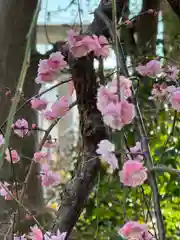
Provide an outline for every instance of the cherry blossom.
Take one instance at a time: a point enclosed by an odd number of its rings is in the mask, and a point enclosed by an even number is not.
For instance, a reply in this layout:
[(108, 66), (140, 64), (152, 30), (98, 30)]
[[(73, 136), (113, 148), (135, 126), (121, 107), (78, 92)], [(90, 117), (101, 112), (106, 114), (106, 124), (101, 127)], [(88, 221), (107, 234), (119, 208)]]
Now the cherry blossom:
[(34, 157), (33, 158), (35, 162), (40, 163), (48, 158), (48, 153), (46, 152), (39, 151), (41, 152), (36, 152), (34, 153)]
[(5, 140), (2, 134), (0, 134), (0, 148), (5, 142)]
[(10, 155), (8, 148), (5, 153), (6, 154), (5, 158), (7, 161), (11, 163), (11, 158), (12, 156), (12, 163), (16, 163), (20, 161), (20, 158), (16, 150), (11, 150), (11, 156)]
[(28, 131), (28, 123), (25, 119), (21, 118), (23, 119), (18, 119), (12, 126), (14, 130), (14, 133), (18, 135), (18, 136), (22, 138), (26, 135), (27, 135)]
[(109, 53), (109, 45), (107, 40), (104, 36), (100, 36), (98, 37), (94, 35), (92, 36), (85, 36), (81, 35), (77, 36), (77, 35), (73, 30), (69, 30), (68, 33), (68, 40), (69, 48), (72, 53), (74, 57), (79, 58), (83, 57), (87, 55), (91, 52), (93, 51), (94, 53), (97, 57), (101, 56), (103, 57), (107, 57)]
[(105, 139), (106, 140), (101, 140), (96, 151), (97, 154), (101, 155), (101, 156), (103, 159), (105, 161), (111, 166), (113, 170), (117, 169), (119, 168), (118, 163), (118, 161), (114, 153), (115, 149), (115, 145), (110, 142), (109, 140)]
[(119, 92), (117, 88), (118, 86), (118, 82), (119, 80), (119, 83), (121, 99), (122, 100), (126, 99), (132, 96), (132, 92), (131, 89), (132, 85), (132, 81), (128, 78), (123, 77), (125, 76), (120, 76), (118, 80), (117, 79), (118, 78), (113, 79), (112, 81), (107, 84), (107, 87), (111, 93), (117, 94)]
[(51, 171), (49, 168), (50, 167), (46, 164), (43, 164), (41, 171), (42, 171), (41, 177), (42, 185), (46, 187), (58, 185), (60, 182), (60, 177), (59, 173)]
[(0, 196), (3, 196), (4, 198), (8, 195), (9, 195), (8, 191), (7, 192), (6, 187), (8, 189), (8, 186), (10, 186), (10, 184), (6, 182), (2, 183), (0, 181)]
[(35, 98), (31, 100), (31, 107), (34, 109), (41, 111), (45, 109), (46, 109), (48, 102), (46, 100), (37, 98)]
[(137, 72), (143, 76), (156, 77), (156, 75), (160, 74), (162, 71), (161, 65), (159, 61), (157, 60), (153, 60), (149, 61), (147, 64), (143, 65), (139, 65), (138, 67), (136, 67)]
[(49, 83), (53, 82), (56, 78), (56, 74), (49, 65), (47, 59), (43, 59), (45, 60), (40, 60), (39, 65), (37, 78), (35, 79), (36, 83)]
[(60, 53), (62, 52), (57, 51), (57, 52), (51, 54), (47, 62), (50, 68), (55, 71), (56, 71), (64, 69), (67, 65), (67, 63), (68, 62), (64, 61), (64, 56)]
[(131, 155), (134, 155), (132, 156), (139, 160), (143, 160), (143, 156), (141, 155), (139, 155), (143, 153), (142, 149), (141, 144), (140, 142), (136, 142), (136, 145), (132, 147), (130, 147), (130, 151)]
[(113, 129), (121, 130), (124, 125), (130, 124), (135, 116), (135, 109), (134, 105), (130, 103), (126, 100), (113, 104), (115, 103), (112, 103), (108, 104), (105, 109), (103, 115), (103, 119), (106, 125), (110, 126)]
[(108, 104), (112, 102), (115, 103), (118, 101), (118, 96), (117, 94), (113, 94), (115, 93), (111, 91), (110, 92), (108, 88), (104, 86), (100, 86), (99, 90), (98, 88), (97, 99), (97, 107), (99, 111), (103, 114)]
[(170, 101), (172, 105), (172, 108), (179, 112), (180, 112), (180, 88), (177, 88), (176, 91), (172, 91), (170, 95)]
[(142, 163), (138, 160), (127, 160), (124, 164), (122, 169), (123, 170), (119, 172), (120, 180), (124, 185), (134, 187), (141, 185), (142, 185), (147, 178), (147, 168), (144, 167)]
[(65, 240), (65, 238), (67, 234), (66, 232), (61, 233), (58, 228), (56, 235), (52, 235), (51, 238), (51, 240)]
[(166, 76), (166, 80), (173, 81), (175, 81), (177, 78), (178, 73), (179, 75), (179, 69), (175, 66), (168, 66), (167, 70), (165, 70)]
[(165, 100), (167, 98), (168, 94), (168, 88), (166, 83), (159, 84), (157, 83), (158, 84), (153, 84), (153, 88), (151, 94), (152, 92), (152, 98), (154, 99)]
[(121, 228), (120, 229), (118, 233), (128, 240), (152, 240), (153, 238), (153, 236), (149, 233), (148, 228), (149, 227), (145, 224), (141, 224), (135, 221), (129, 221)]
[(63, 117), (69, 109), (69, 103), (67, 97), (64, 96), (62, 97), (53, 104), (51, 108), (51, 111), (46, 111), (44, 115), (47, 120), (54, 120), (60, 117)]
[(43, 240), (43, 234), (41, 230), (39, 229), (37, 225), (36, 225), (32, 227), (30, 227), (31, 231), (30, 235), (28, 237), (33, 240)]

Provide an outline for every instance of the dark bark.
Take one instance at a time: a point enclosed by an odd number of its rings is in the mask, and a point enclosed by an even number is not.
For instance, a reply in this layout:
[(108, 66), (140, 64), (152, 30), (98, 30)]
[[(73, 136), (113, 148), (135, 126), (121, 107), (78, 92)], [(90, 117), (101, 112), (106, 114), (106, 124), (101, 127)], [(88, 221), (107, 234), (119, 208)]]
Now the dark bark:
[(167, 1), (176, 15), (180, 18), (180, 0), (167, 0)]
[[(75, 86), (77, 97), (77, 101), (80, 117), (80, 127), (83, 143), (83, 155), (82, 162), (79, 166), (74, 177), (67, 186), (64, 192), (61, 205), (57, 215), (57, 220), (53, 228), (53, 230), (59, 229), (68, 233), (68, 237), (78, 219), (88, 198), (90, 192), (91, 192), (94, 185), (97, 174), (100, 169), (100, 163), (96, 153), (97, 144), (100, 140), (108, 138), (103, 124), (100, 112), (97, 109), (96, 105), (97, 87), (98, 87), (93, 65), (93, 56), (89, 56), (78, 60), (72, 58), (70, 64), (72, 71), (72, 77)], [(112, 20), (112, 10), (111, 3), (104, 3), (107, 1), (101, 1), (99, 7), (95, 10), (94, 19), (88, 30), (89, 34), (105, 35), (108, 39), (110, 36), (107, 26), (102, 18), (101, 19), (102, 14), (108, 19)], [(118, 20), (121, 15), (123, 4), (127, 1), (117, 1), (117, 6), (118, 12), (117, 14)], [(101, 12), (101, 17), (98, 13)]]
[[(7, 0), (9, 1), (0, 0), (0, 44), (1, 48), (0, 55), (0, 71), (1, 105), (0, 124), (2, 124), (7, 117), (11, 104), (10, 98), (13, 97), (15, 91), (23, 60), (25, 51), (26, 42), (26, 38), (32, 19), (37, 4), (37, 0), (25, 1), (27, 0)], [(11, 147), (16, 149), (21, 154), (29, 157), (33, 157), (33, 153), (36, 143), (36, 135), (32, 135), (22, 140), (12, 134)], [(32, 177), (31, 185), (26, 193), (29, 205), (37, 207), (42, 201), (42, 197), (39, 182), (37, 178), (38, 166), (37, 166)], [(27, 97), (32, 96), (35, 92), (34, 78), (35, 78), (38, 60), (32, 60), (31, 65), (28, 71), (27, 77), (24, 88), (24, 96)], [(12, 201), (5, 201), (0, 197), (0, 221), (6, 221), (9, 216), (10, 218), (10, 213), (13, 209), (11, 208), (13, 204)], [(29, 124), (36, 123), (36, 116), (29, 106), (25, 106), (18, 114), (15, 119), (20, 118), (24, 118), (28, 120)], [(16, 177), (22, 184), (23, 182), (25, 173), (30, 162), (24, 159), (20, 162), (22, 163), (14, 165), (15, 169)], [(14, 179), (11, 166), (5, 162), (5, 164), (0, 172), (1, 178), (11, 183)], [(5, 230), (3, 225), (0, 225), (0, 230), (1, 234), (0, 239), (4, 239), (2, 236)], [(5, 94), (6, 88), (11, 89), (11, 94), (7, 97)]]
[[(147, 14), (147, 13), (137, 17), (135, 24), (135, 30), (137, 34), (137, 44), (139, 53), (141, 56), (150, 55), (155, 55), (156, 53), (156, 40), (157, 36), (158, 18), (158, 14)], [(156, 12), (158, 12), (160, 7), (160, 0), (150, 0), (152, 1), (147, 0), (143, 0), (143, 3), (142, 8), (140, 13), (144, 13), (145, 12), (149, 9), (153, 9)]]

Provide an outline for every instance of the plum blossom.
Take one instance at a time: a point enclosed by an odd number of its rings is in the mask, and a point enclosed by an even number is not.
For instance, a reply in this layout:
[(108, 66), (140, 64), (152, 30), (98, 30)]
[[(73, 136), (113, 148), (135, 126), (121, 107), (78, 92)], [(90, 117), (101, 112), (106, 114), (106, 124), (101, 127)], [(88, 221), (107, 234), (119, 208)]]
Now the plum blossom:
[(166, 75), (166, 79), (170, 81), (175, 81), (177, 78), (178, 73), (179, 75), (179, 69), (175, 66), (168, 66), (167, 70), (165, 71)]
[(125, 100), (115, 104), (113, 103), (108, 104), (104, 111), (103, 116), (104, 123), (109, 126), (113, 129), (121, 130), (124, 125), (130, 124), (135, 116), (135, 108), (133, 104), (128, 102), (129, 101)]
[(21, 118), (23, 119), (18, 119), (12, 126), (14, 130), (14, 133), (18, 135), (18, 136), (22, 138), (26, 135), (27, 135), (28, 131), (28, 123), (25, 119)]
[(96, 151), (97, 154), (101, 155), (101, 156), (105, 162), (107, 162), (112, 168), (114, 170), (119, 168), (118, 163), (118, 161), (114, 153), (115, 149), (115, 145), (110, 142), (109, 140), (105, 139), (103, 140), (101, 140)]
[(41, 170), (42, 173), (41, 176), (42, 185), (45, 187), (54, 186), (59, 184), (60, 182), (60, 177), (59, 173), (55, 172), (54, 172), (51, 170), (50, 170), (48, 165), (47, 164), (43, 164)]
[(113, 79), (112, 81), (107, 84), (107, 87), (110, 92), (116, 94), (118, 93), (118, 88), (117, 90), (118, 85), (118, 81), (119, 81), (119, 85), (120, 89), (121, 100), (126, 99), (132, 96), (132, 92), (131, 89), (132, 85), (132, 81), (128, 78), (123, 77), (125, 76), (120, 76), (117, 82), (117, 79)]
[(147, 64), (143, 65), (139, 65), (138, 67), (136, 67), (137, 72), (143, 76), (156, 77), (156, 75), (160, 74), (162, 71), (161, 65), (159, 61), (157, 60), (153, 60), (149, 61)]
[(13, 240), (26, 240), (25, 235), (21, 236), (15, 236), (14, 235)]
[(31, 107), (34, 109), (41, 111), (45, 109), (46, 109), (48, 102), (46, 100), (37, 98), (35, 98), (31, 100)]
[(120, 229), (118, 233), (128, 240), (152, 240), (153, 238), (153, 236), (149, 233), (148, 228), (149, 227), (145, 224), (141, 224), (135, 221), (129, 221), (121, 228)]
[(37, 225), (36, 225), (32, 227), (30, 227), (31, 232), (29, 236), (28, 237), (33, 240), (43, 240), (43, 234), (41, 230), (39, 229)]
[(125, 125), (131, 123), (133, 119), (135, 116), (135, 108), (133, 104), (128, 102), (127, 98), (131, 97), (132, 94), (131, 89), (132, 83), (130, 79), (123, 77), (125, 76), (120, 76), (119, 80), (118, 78), (120, 89), (121, 90), (120, 97), (121, 99), (119, 100), (117, 85), (117, 79), (115, 79), (110, 82), (105, 86), (101, 86), (98, 90), (97, 97), (97, 107), (98, 109), (101, 113), (103, 117), (104, 123), (111, 127), (112, 129), (116, 129), (119, 130)]
[(37, 78), (35, 79), (36, 83), (49, 83), (53, 82), (56, 78), (56, 74), (55, 73), (50, 66), (49, 67), (48, 60), (46, 59), (42, 60), (40, 60), (39, 65)]
[(36, 152), (34, 153), (34, 157), (33, 158), (35, 162), (40, 163), (47, 159), (48, 157), (48, 152), (44, 152), (40, 151), (41, 152)]
[(173, 109), (174, 109), (178, 112), (180, 112), (180, 88), (176, 88), (176, 90), (172, 91), (170, 94), (170, 101)]
[(147, 168), (142, 165), (144, 164), (140, 162), (139, 159), (137, 160), (127, 160), (124, 164), (122, 169), (123, 170), (119, 172), (120, 180), (124, 185), (134, 187), (141, 185), (142, 185), (147, 178)]
[(167, 98), (168, 94), (168, 88), (166, 83), (159, 84), (157, 83), (155, 84), (153, 84), (153, 88), (151, 92), (152, 94), (152, 98), (154, 99), (165, 100)]
[(8, 196), (6, 195), (9, 195), (8, 191), (7, 192), (6, 187), (8, 189), (8, 187), (10, 184), (6, 182), (2, 183), (0, 181), (0, 196), (1, 196), (5, 198)]
[(54, 103), (51, 108), (51, 111), (46, 111), (44, 115), (47, 120), (54, 120), (60, 117), (63, 117), (69, 109), (69, 103), (67, 97), (63, 96)]
[(93, 51), (95, 55), (95, 56), (100, 57), (98, 56), (107, 57), (109, 53), (109, 45), (107, 39), (103, 36), (98, 37), (94, 35), (92, 36), (87, 36), (80, 35), (78, 36), (73, 30), (69, 30), (68, 33), (68, 40), (69, 48), (72, 53), (74, 57), (79, 58), (83, 57), (87, 55), (91, 52)]
[(5, 140), (2, 134), (0, 134), (0, 148), (5, 142)]
[(136, 142), (136, 145), (132, 147), (130, 147), (130, 152), (133, 156), (134, 158), (134, 155), (136, 159), (143, 160), (143, 156), (141, 154), (143, 153), (142, 149), (141, 144), (140, 142)]
[(51, 240), (65, 240), (65, 238), (67, 234), (66, 232), (63, 232), (61, 233), (58, 228), (56, 235), (52, 235), (51, 238)]
[(64, 56), (60, 53), (62, 52), (57, 51), (57, 52), (51, 54), (47, 62), (49, 66), (52, 70), (57, 71), (63, 69), (67, 66), (67, 62), (65, 61), (64, 60)]
[(57, 73), (58, 74), (60, 70), (64, 69), (67, 65), (67, 63), (68, 62), (64, 61), (64, 56), (60, 53), (62, 52), (57, 51), (57, 52), (51, 54), (49, 58), (49, 59), (40, 60), (38, 70), (38, 74), (36, 79), (36, 83), (50, 83), (54, 81), (57, 77)]
[(105, 109), (106, 109), (107, 105), (112, 102), (115, 103), (118, 101), (118, 96), (117, 94), (113, 94), (115, 93), (111, 91), (110, 92), (108, 88), (104, 86), (100, 86), (99, 90), (98, 88), (97, 99), (97, 107), (99, 111), (103, 114)]
[(8, 148), (5, 153), (6, 154), (5, 158), (10, 164), (11, 162), (11, 158), (12, 156), (12, 163), (16, 163), (20, 161), (20, 158), (16, 150), (9, 150), (11, 151), (11, 157), (9, 151)]

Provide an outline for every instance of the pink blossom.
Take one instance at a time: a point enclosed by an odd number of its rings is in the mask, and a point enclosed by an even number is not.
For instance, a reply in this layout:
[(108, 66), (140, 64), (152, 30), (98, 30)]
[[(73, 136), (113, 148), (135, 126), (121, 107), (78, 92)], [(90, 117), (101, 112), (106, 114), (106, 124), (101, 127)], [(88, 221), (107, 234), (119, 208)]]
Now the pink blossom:
[(120, 95), (122, 95), (124, 96), (121, 96), (121, 100), (126, 99), (132, 96), (131, 85), (132, 87), (132, 81), (128, 78), (123, 77), (125, 76), (120, 76), (119, 79), (119, 85), (120, 89), (118, 90), (118, 83), (117, 79), (113, 79), (112, 81), (107, 84), (107, 89), (108, 87), (109, 91), (115, 94), (119, 94), (119, 90), (120, 90)]
[(172, 105), (172, 108), (179, 112), (180, 112), (180, 89), (177, 88), (177, 90), (171, 93), (170, 97), (170, 101)]
[(44, 60), (40, 60), (39, 65), (38, 71), (38, 75), (35, 81), (37, 82), (35, 83), (50, 83), (54, 81), (56, 77), (56, 74), (55, 73), (50, 66), (49, 67), (48, 60), (46, 59)]
[(46, 109), (48, 102), (45, 100), (37, 98), (35, 98), (31, 100), (31, 107), (34, 109), (41, 111), (45, 109)]
[(10, 155), (8, 148), (5, 153), (6, 155), (5, 159), (9, 162), (11, 163), (11, 158), (12, 156), (12, 163), (16, 163), (20, 161), (20, 158), (16, 150), (11, 150), (11, 156)]
[(163, 84), (154, 84), (153, 87), (152, 92), (151, 92), (154, 100), (155, 99), (163, 100), (167, 97), (168, 93), (168, 91), (167, 84), (165, 83), (161, 83)]
[(177, 79), (177, 75), (179, 74), (179, 69), (175, 66), (168, 66), (168, 69), (164, 72), (166, 72), (166, 76), (167, 80), (174, 81)]
[(51, 238), (51, 240), (65, 240), (65, 238), (67, 234), (66, 232), (61, 233), (58, 228), (56, 235), (52, 235)]
[(93, 41), (92, 37), (88, 36), (77, 36), (75, 32), (73, 30), (69, 30), (71, 31), (68, 31), (68, 41), (70, 50), (72, 53), (74, 57), (79, 58), (85, 56), (90, 52), (92, 51), (91, 46), (90, 46)]
[(97, 107), (99, 111), (103, 114), (108, 104), (112, 103), (110, 102), (116, 103), (118, 100), (118, 95), (116, 94), (114, 94), (114, 92), (109, 90), (108, 88), (104, 86), (100, 86), (99, 90), (98, 88), (97, 99)]
[(72, 30), (71, 29), (68, 33), (68, 41), (70, 50), (72, 53), (74, 57), (79, 58), (87, 55), (91, 52), (93, 51), (96, 56), (98, 56), (107, 57), (109, 52), (109, 45), (107, 39), (103, 36), (98, 37), (94, 35), (92, 36), (85, 36), (81, 35), (77, 36), (77, 34)]
[[(8, 190), (8, 187), (10, 184), (7, 183), (7, 182), (2, 183), (0, 182), (0, 196), (3, 196), (4, 198), (8, 195), (9, 195), (8, 191), (7, 190)], [(7, 189), (7, 190), (6, 190)]]
[(140, 65), (137, 67), (136, 68), (137, 71), (143, 76), (156, 77), (156, 75), (161, 73), (162, 71), (161, 65), (159, 61), (155, 60), (153, 60), (149, 61), (146, 65)]
[(128, 221), (121, 229), (120, 227), (119, 234), (121, 235), (128, 240), (152, 240), (152, 236), (149, 232), (148, 230), (148, 226), (145, 224), (141, 224), (137, 222), (133, 221)]
[(115, 149), (115, 145), (110, 142), (109, 140), (105, 139), (106, 140), (101, 140), (96, 151), (97, 154), (100, 154), (104, 161), (106, 161), (112, 168), (114, 170), (119, 168), (118, 165), (118, 161), (114, 153)]
[(120, 180), (124, 185), (134, 187), (141, 185), (142, 185), (147, 178), (147, 168), (143, 167), (143, 164), (138, 160), (129, 160), (125, 162), (123, 166), (122, 171), (119, 172)]
[(0, 148), (5, 142), (5, 140), (2, 134), (0, 134)]
[(31, 231), (30, 235), (29, 236), (30, 239), (35, 240), (43, 240), (43, 234), (41, 230), (36, 226), (38, 225), (33, 226), (35, 227), (30, 227)]
[(55, 71), (56, 71), (64, 69), (67, 65), (67, 63), (68, 62), (64, 61), (64, 56), (60, 53), (62, 52), (57, 51), (57, 52), (51, 54), (47, 62), (50, 68)]
[(13, 126), (14, 130), (14, 134), (15, 132), (19, 137), (23, 138), (26, 134), (27, 136), (28, 130), (28, 123), (25, 119), (21, 118), (23, 119), (18, 119)]
[(14, 235), (13, 240), (26, 240), (25, 235), (21, 235), (23, 236), (15, 236)]
[(62, 97), (53, 104), (51, 108), (51, 111), (49, 111), (45, 112), (45, 115), (44, 115), (47, 120), (55, 120), (56, 118), (63, 117), (69, 109), (69, 105), (67, 97), (64, 96)]
[(140, 142), (136, 142), (136, 145), (134, 147), (130, 147), (130, 153), (134, 156), (132, 157), (136, 156), (134, 157), (139, 160), (143, 160), (143, 156), (139, 154), (142, 154), (143, 151), (142, 150), (141, 143)]
[(45, 160), (46, 158), (47, 160), (48, 154), (47, 152), (43, 152), (39, 151), (41, 152), (36, 152), (34, 153), (34, 157), (33, 158), (35, 162), (41, 162)]
[(98, 37), (94, 35), (93, 36), (94, 42), (92, 44), (91, 48), (94, 52), (95, 56), (100, 57), (100, 56), (105, 58), (108, 57), (109, 53), (109, 44), (107, 40), (104, 36), (100, 36)]
[(49, 166), (46, 164), (43, 165), (41, 170), (42, 170), (41, 178), (42, 184), (45, 187), (54, 186), (59, 184), (60, 182), (60, 177), (59, 173), (51, 171), (50, 169), (49, 171)]
[(134, 105), (130, 103), (126, 100), (122, 101), (117, 103), (118, 104), (111, 103), (108, 105), (104, 111), (103, 115), (103, 119), (105, 123), (113, 129), (121, 130), (124, 125), (130, 124), (135, 116), (135, 110)]

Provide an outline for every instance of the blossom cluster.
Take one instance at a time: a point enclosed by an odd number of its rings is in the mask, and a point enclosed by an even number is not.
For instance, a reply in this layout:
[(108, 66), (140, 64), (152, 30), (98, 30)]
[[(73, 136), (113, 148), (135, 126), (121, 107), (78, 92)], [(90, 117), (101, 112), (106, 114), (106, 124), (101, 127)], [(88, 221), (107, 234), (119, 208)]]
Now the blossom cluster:
[[(105, 85), (100, 85), (97, 92), (97, 108), (100, 112), (103, 120), (106, 125), (110, 127), (113, 131), (120, 130), (127, 125), (132, 123), (136, 115), (135, 110), (135, 106), (133, 102), (132, 83), (131, 79), (124, 76), (118, 76), (110, 81)], [(123, 153), (125, 156), (121, 169), (116, 154), (115, 145), (107, 139), (102, 139), (97, 146), (96, 152), (106, 163), (110, 165), (112, 169), (118, 171), (120, 182), (126, 186), (134, 188), (143, 184), (148, 179), (148, 169), (144, 166), (143, 159), (143, 150), (140, 142), (136, 142), (135, 146), (131, 147)], [(176, 66), (171, 66), (163, 67), (158, 59), (150, 61), (143, 65), (136, 66), (136, 71), (143, 77), (147, 76), (156, 79), (165, 79), (164, 83), (154, 83), (152, 90), (152, 99), (168, 100), (174, 110), (180, 112), (180, 88), (176, 82), (179, 71)], [(109, 54), (109, 44), (107, 40), (104, 36), (89, 35), (78, 35), (72, 29), (68, 33), (68, 39), (67, 44), (70, 52), (74, 58), (78, 59), (91, 54), (97, 58), (106, 58)], [(73, 81), (70, 81), (67, 96), (63, 96), (59, 98), (50, 106), (50, 102), (43, 98), (37, 97), (32, 98), (30, 102), (32, 108), (43, 113), (44, 118), (51, 121), (62, 117), (68, 112), (70, 105), (68, 95), (72, 95), (74, 88)], [(66, 68), (67, 64), (61, 52), (59, 51), (51, 54), (49, 58), (40, 60), (37, 74), (36, 83), (40, 84), (53, 83), (57, 78), (62, 70)], [(43, 149), (34, 153), (32, 157), (32, 162), (40, 164), (41, 169), (40, 172), (40, 177), (43, 187), (49, 187), (58, 185), (61, 180), (59, 173), (55, 172), (50, 169), (49, 162), (51, 159), (48, 149), (57, 147), (55, 143), (48, 140), (44, 144)], [(146, 224), (142, 224), (133, 221), (129, 221), (119, 230), (119, 234), (128, 240), (132, 239), (149, 240), (153, 239)], [(20, 237), (14, 236), (14, 240), (22, 239), (43, 240), (64, 240), (66, 236), (66, 232), (62, 233), (58, 230), (56, 234), (49, 232), (43, 233), (41, 229), (36, 226), (32, 227), (29, 235)], [(21, 138), (28, 137), (30, 133), (38, 127), (34, 124), (30, 127), (28, 122), (24, 118), (16, 120), (12, 127), (14, 133)], [(17, 164), (22, 158), (15, 149), (7, 149), (5, 153), (5, 159), (10, 163)], [(11, 199), (9, 185), (5, 182), (0, 184), (0, 195), (9, 201)], [(0, 134), (0, 146), (4, 144), (4, 138)], [(175, 83), (170, 85), (171, 81)]]
[(32, 227), (30, 227), (31, 232), (27, 236), (25, 235), (18, 237), (19, 236), (14, 236), (14, 240), (25, 240), (29, 239), (34, 240), (64, 240), (67, 234), (66, 232), (62, 232), (62, 234), (58, 229), (56, 233), (57, 234), (53, 234), (50, 232), (46, 232), (44, 235), (41, 229), (36, 225)]
[[(130, 103), (127, 99), (132, 96), (131, 87), (132, 83), (130, 79), (123, 77), (125, 76), (120, 76), (119, 79), (114, 79), (105, 86), (101, 86), (98, 90), (97, 97), (97, 107), (98, 109), (101, 113), (103, 117), (104, 123), (109, 126), (113, 129), (115, 130), (119, 130), (124, 126), (132, 122), (132, 121), (135, 116), (135, 109), (134, 104)], [(119, 81), (119, 85), (121, 92), (119, 92), (118, 85)], [(119, 99), (119, 95), (120, 93), (120, 98)]]
[(165, 81), (162, 83), (155, 83), (154, 82), (151, 94), (152, 92), (152, 97), (149, 98), (151, 99), (159, 100), (163, 101), (167, 101), (171, 104), (172, 108), (179, 112), (180, 112), (180, 88), (177, 81), (179, 73), (179, 69), (175, 66), (172, 66), (162, 67), (160, 61), (156, 60), (152, 60), (147, 63), (148, 64), (142, 65), (140, 65), (136, 68), (137, 72), (143, 76), (147, 76), (163, 80)]

